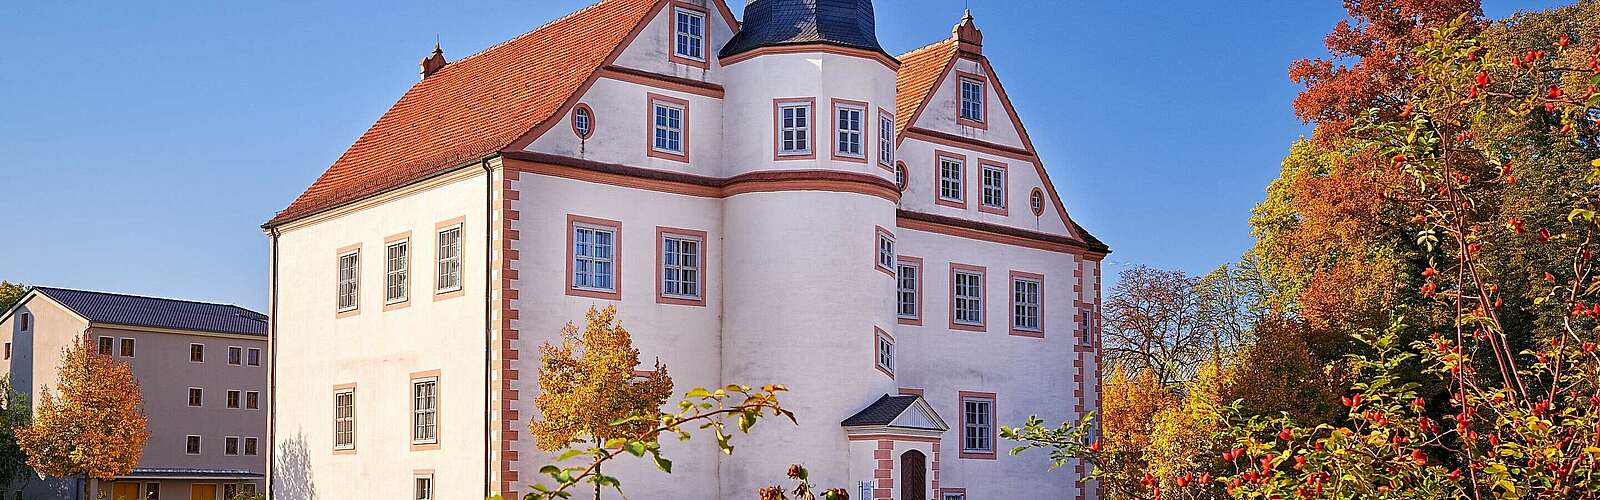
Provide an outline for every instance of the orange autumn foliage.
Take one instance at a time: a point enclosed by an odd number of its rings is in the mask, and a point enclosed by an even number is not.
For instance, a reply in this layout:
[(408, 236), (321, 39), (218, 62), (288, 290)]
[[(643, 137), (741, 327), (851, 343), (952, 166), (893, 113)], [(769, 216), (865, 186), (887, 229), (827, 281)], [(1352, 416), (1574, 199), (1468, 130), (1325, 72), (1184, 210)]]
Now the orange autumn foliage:
[(93, 344), (86, 336), (78, 339), (63, 352), (55, 391), (44, 387), (36, 406), (34, 418), (30, 425), (15, 428), (18, 444), (28, 456), (28, 464), (41, 474), (58, 477), (84, 476), (105, 480), (129, 474), (140, 460), (143, 447), (149, 436), (147, 417), (143, 414), (141, 391), (129, 365), (93, 351)]
[[(656, 425), (661, 406), (671, 395), (673, 384), (665, 366), (657, 363), (654, 370), (638, 376), (635, 371), (639, 364), (639, 351), (632, 347), (630, 333), (616, 321), (616, 308), (609, 306), (601, 311), (591, 307), (586, 316), (586, 325), (582, 330), (570, 323), (563, 329), (561, 345), (545, 344), (541, 346), (542, 359), (538, 377), (541, 392), (534, 402), (541, 416), (529, 424), (539, 449), (550, 451), (560, 450), (584, 438), (597, 438), (602, 442), (615, 438), (631, 438)], [(617, 425), (612, 424), (630, 417), (644, 418)]]

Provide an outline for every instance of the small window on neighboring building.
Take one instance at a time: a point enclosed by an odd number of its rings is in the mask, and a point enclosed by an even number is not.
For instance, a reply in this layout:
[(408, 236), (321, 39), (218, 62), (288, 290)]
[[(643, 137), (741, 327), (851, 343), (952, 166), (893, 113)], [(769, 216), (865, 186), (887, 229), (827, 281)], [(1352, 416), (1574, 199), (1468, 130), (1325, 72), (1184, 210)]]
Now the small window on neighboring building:
[(812, 156), (811, 127), (812, 101), (808, 100), (803, 102), (779, 103), (778, 108), (778, 156)]
[(592, 109), (587, 104), (579, 104), (574, 108), (572, 121), (572, 126), (575, 133), (580, 139), (587, 139), (592, 136), (594, 124), (594, 117)]
[(240, 455), (240, 438), (238, 437), (229, 436), (225, 438), (225, 445), (224, 454), (230, 456)]
[(30, 330), (31, 326), (31, 313), (26, 312), (18, 313), (18, 323), (20, 331), (26, 332)]
[(849, 158), (865, 158), (864, 148), (864, 118), (865, 108), (859, 105), (849, 104), (835, 104), (835, 147), (834, 151), (836, 155)]
[(920, 265), (912, 262), (899, 262), (897, 273), (897, 316), (902, 319), (913, 320), (920, 320), (920, 297), (919, 299), (921, 272)]
[(1013, 303), (1013, 316), (1012, 329), (1034, 332), (1041, 331), (1041, 303), (1042, 283), (1040, 279), (1032, 277), (1014, 277), (1012, 281)]
[(338, 256), (338, 281), (337, 310), (341, 312), (353, 310), (358, 307), (359, 252), (358, 250)]
[(967, 500), (965, 493), (951, 492), (946, 492), (941, 495), (941, 500)]
[(109, 356), (113, 355), (114, 341), (113, 337), (107, 337), (103, 336), (98, 338), (97, 347), (97, 352), (101, 355)]
[(706, 44), (705, 40), (706, 16), (702, 13), (687, 9), (675, 8), (674, 39), (675, 37), (674, 52), (676, 56), (698, 61), (705, 61)]
[(239, 485), (236, 483), (224, 483), (223, 499), (231, 499), (235, 497), (239, 492)]
[(188, 388), (188, 406), (193, 407), (199, 407), (203, 406), (203, 388)]
[(614, 244), (616, 233), (615, 228), (584, 224), (574, 224), (573, 229), (574, 256), (572, 284), (574, 288), (610, 292), (615, 291), (614, 272)]
[(246, 394), (246, 398), (245, 403), (246, 409), (259, 409), (260, 395), (259, 391), (248, 391)]
[(355, 425), (355, 389), (348, 389), (336, 390), (334, 404), (334, 450), (347, 450), (354, 449)]
[(145, 493), (144, 500), (160, 500), (160, 483), (151, 482), (145, 484)]
[(1045, 201), (1044, 196), (1041, 190), (1035, 187), (1030, 194), (1030, 207), (1036, 217), (1043, 215), (1045, 208)]
[(250, 348), (247, 352), (246, 362), (250, 366), (261, 366), (261, 349), (257, 348)]
[(952, 304), (953, 322), (960, 325), (975, 326), (983, 326), (983, 283), (984, 275), (979, 272), (959, 269), (952, 272), (953, 299)]
[(663, 153), (673, 156), (684, 155), (684, 119), (686, 112), (686, 105), (682, 103), (654, 97), (651, 102), (653, 121), (653, 129), (652, 151)]
[(229, 346), (227, 352), (227, 364), (232, 365), (242, 365), (243, 351), (241, 347)]
[(186, 438), (186, 454), (191, 455), (201, 455), (201, 436), (197, 435), (188, 435)]
[(409, 294), (409, 240), (400, 240), (387, 245), (385, 253), (385, 304), (394, 304), (407, 302)]
[(878, 328), (875, 333), (876, 353), (876, 362), (877, 368), (893, 377), (895, 362), (895, 351), (894, 340), (887, 333)]
[(876, 232), (876, 265), (878, 269), (893, 274), (895, 270), (896, 262), (896, 257), (895, 240), (892, 234), (880, 227)]
[(241, 407), (241, 391), (237, 390), (228, 390), (226, 393), (226, 402), (227, 408), (233, 409), (237, 409)]
[(12, 342), (4, 342), (4, 360), (10, 360), (12, 355)]
[(437, 398), (438, 380), (435, 376), (422, 379), (412, 380), (413, 390), (412, 444), (437, 444)]
[(119, 355), (125, 357), (135, 357), (135, 338), (122, 338), (120, 341), (120, 348)]
[(978, 79), (962, 77), (960, 81), (961, 92), (960, 113), (960, 119), (981, 123), (985, 121), (985, 102), (986, 96), (985, 83)]
[(461, 227), (460, 225), (441, 230), (438, 234), (438, 255), (436, 285), (436, 293), (446, 293), (462, 290), (461, 261)]
[(433, 478), (432, 474), (418, 474), (414, 476), (414, 498), (417, 500), (434, 500), (434, 491)]
[(246, 437), (243, 441), (243, 455), (252, 456), (258, 455), (258, 438), (252, 437)]
[(1004, 166), (985, 164), (982, 168), (982, 196), (981, 203), (983, 207), (1003, 210), (1007, 208), (1006, 191), (1006, 170)]
[(893, 115), (881, 112), (879, 116), (878, 136), (878, 161), (880, 165), (886, 168), (890, 168), (894, 163), (894, 120)]
[(939, 161), (939, 191), (938, 195), (940, 199), (959, 203), (964, 201), (963, 177), (964, 163), (962, 159), (940, 156)]
[(666, 297), (699, 300), (702, 296), (702, 286), (703, 282), (701, 264), (703, 242), (702, 238), (686, 235), (663, 233), (661, 237), (662, 295)]
[(994, 450), (993, 434), (994, 406), (993, 397), (965, 396), (962, 399), (962, 451), (983, 454), (992, 454)]
[(196, 343), (190, 345), (190, 354), (189, 358), (191, 362), (205, 362), (205, 345)]

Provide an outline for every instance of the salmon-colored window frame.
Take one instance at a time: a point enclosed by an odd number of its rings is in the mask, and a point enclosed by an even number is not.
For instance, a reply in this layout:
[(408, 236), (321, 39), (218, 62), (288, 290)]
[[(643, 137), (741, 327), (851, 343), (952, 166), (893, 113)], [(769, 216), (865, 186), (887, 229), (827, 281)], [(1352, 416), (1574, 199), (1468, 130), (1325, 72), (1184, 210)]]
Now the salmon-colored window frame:
[[(877, 121), (874, 129), (878, 135), (877, 140), (873, 142), (875, 151), (878, 158), (877, 165), (886, 171), (893, 173), (896, 165), (896, 147), (893, 135), (893, 131), (895, 127), (895, 120), (894, 113), (880, 107), (877, 114)], [(888, 148), (888, 154), (883, 153), (885, 144)]]
[[(967, 169), (969, 162), (966, 155), (943, 150), (935, 149), (934, 153), (933, 186), (933, 195), (935, 204), (954, 208), (963, 209), (967, 208), (968, 193), (966, 189), (970, 175)], [(945, 160), (953, 160), (960, 164), (959, 192), (961, 197), (959, 200), (950, 199), (943, 197), (943, 164)]]
[[(989, 97), (990, 83), (988, 78), (984, 75), (956, 70), (956, 90), (955, 95), (957, 100), (956, 117), (958, 125), (984, 130), (988, 129), (987, 123), (990, 117), (989, 106)], [(962, 113), (963, 101), (963, 85), (967, 80), (981, 85), (981, 99), (980, 106), (982, 121), (965, 118)]]
[[(383, 291), (384, 299), (383, 311), (391, 311), (408, 307), (414, 294), (414, 266), (415, 246), (411, 243), (412, 231), (408, 231), (386, 237), (384, 243), (383, 267), (384, 271)], [(405, 257), (403, 274), (405, 283), (404, 297), (400, 300), (391, 302), (388, 297), (389, 279), (390, 272), (389, 267), (389, 249), (398, 244), (405, 244)]]
[[(708, 232), (702, 231), (661, 226), (657, 226), (655, 239), (656, 257), (656, 303), (666, 304), (705, 307), (708, 293), (707, 285)], [(665, 293), (665, 270), (664, 240), (669, 236), (681, 239), (696, 240), (698, 244), (698, 258), (697, 281), (698, 298), (691, 298), (676, 296), (670, 296)]]
[[(442, 410), (440, 406), (442, 400), (442, 382), (441, 371), (437, 369), (410, 373), (406, 395), (410, 402), (408, 406), (411, 411), (411, 416), (407, 420), (407, 431), (411, 451), (425, 451), (440, 450), (442, 441), (442, 431), (446, 428), (442, 424)], [(433, 396), (434, 436), (431, 442), (418, 442), (415, 437), (415, 427), (416, 403), (415, 390), (418, 383), (430, 381), (434, 384), (434, 391)]]
[[(571, 115), (570, 124), (575, 135), (581, 140), (586, 140), (592, 137), (595, 131), (597, 122), (595, 113), (591, 107), (585, 103), (578, 103), (574, 108)], [(587, 133), (579, 128), (578, 117), (580, 112), (584, 113), (587, 117)]]
[[(957, 408), (960, 430), (957, 434), (959, 458), (965, 459), (996, 460), (998, 445), (996, 432), (997, 428), (998, 406), (996, 393), (990, 392), (966, 391), (959, 391)], [(966, 436), (967, 413), (964, 408), (968, 399), (988, 400), (989, 406), (989, 422), (988, 426), (990, 451), (968, 451), (965, 440)]]
[[(1007, 164), (990, 160), (980, 159), (978, 173), (979, 187), (977, 199), (979, 212), (1003, 216), (1007, 216), (1009, 212), (1009, 174)], [(987, 204), (985, 198), (987, 186), (985, 182), (985, 176), (989, 170), (998, 170), (1000, 174), (1000, 207), (995, 207)]]
[(899, 192), (904, 193), (908, 188), (910, 180), (909, 171), (905, 163), (897, 160), (895, 166), (894, 172), (896, 177), (895, 181)]
[[(875, 226), (875, 235), (873, 241), (873, 250), (874, 268), (881, 272), (893, 277), (897, 277), (897, 272), (893, 267), (894, 263), (898, 262), (896, 258), (898, 245), (895, 237), (893, 233), (887, 229), (881, 226)], [(883, 240), (887, 240), (890, 246), (890, 251), (888, 257), (890, 262), (890, 266), (885, 266), (883, 251)]]
[[(713, 32), (710, 12), (705, 8), (682, 1), (676, 0), (671, 3), (668, 13), (668, 29), (669, 33), (667, 53), (669, 62), (681, 64), (703, 69), (709, 69), (709, 62), (712, 56), (711, 47), (711, 36)], [(682, 56), (677, 53), (677, 18), (680, 10), (698, 14), (701, 19), (701, 50), (702, 58), (698, 60), (688, 57)]]
[[(1045, 292), (1045, 276), (1041, 274), (1018, 271), (1011, 271), (1008, 280), (1009, 309), (1008, 320), (1010, 335), (1023, 337), (1038, 338), (1045, 338), (1046, 301)], [(1030, 281), (1038, 284), (1038, 325), (1037, 329), (1020, 328), (1016, 325), (1017, 301), (1016, 283), (1020, 281)]]
[[(988, 292), (986, 267), (951, 262), (949, 267), (947, 293), (949, 298), (948, 303), (948, 309), (949, 329), (954, 330), (976, 332), (987, 332), (987, 321), (990, 315), (987, 313), (990, 303), (987, 299)], [(958, 323), (956, 319), (956, 275), (959, 272), (974, 274), (978, 275), (980, 284), (979, 297), (979, 322), (975, 324), (965, 323)]]
[[(647, 93), (647, 101), (646, 118), (647, 122), (646, 147), (648, 157), (687, 163), (690, 149), (690, 100), (654, 93)], [(656, 108), (658, 104), (676, 107), (681, 110), (680, 139), (680, 152), (660, 150), (655, 147), (655, 126)]]
[[(924, 292), (925, 270), (922, 258), (909, 256), (897, 256), (896, 283), (896, 309), (897, 323), (902, 325), (923, 326), (924, 310)], [(914, 288), (915, 299), (914, 304), (916, 317), (912, 318), (899, 315), (899, 266), (910, 266), (914, 268), (915, 290)]]
[[(837, 161), (866, 164), (870, 155), (869, 148), (876, 149), (876, 144), (872, 140), (871, 130), (877, 126), (874, 120), (869, 120), (872, 108), (868, 102), (844, 99), (834, 98), (830, 102), (830, 113), (828, 119), (830, 135), (830, 159)], [(858, 111), (861, 115), (860, 126), (861, 139), (860, 144), (861, 152), (860, 156), (856, 156), (841, 154), (839, 150), (839, 112), (843, 109), (850, 109)]]
[(899, 395), (906, 395), (925, 396), (925, 390), (921, 388), (901, 387), (897, 389)]
[[(568, 214), (566, 228), (566, 270), (565, 285), (566, 295), (606, 300), (620, 301), (622, 290), (622, 249), (623, 243), (621, 222), (612, 220)], [(612, 291), (582, 289), (574, 287), (575, 231), (579, 225), (585, 225), (611, 229), (613, 233), (612, 246)]]
[[(335, 290), (335, 312), (336, 318), (345, 318), (360, 315), (360, 294), (362, 289), (361, 276), (363, 256), (361, 254), (362, 244), (358, 243), (336, 249), (335, 268), (336, 285)], [(339, 268), (344, 257), (355, 254), (356, 262), (354, 272), (354, 294), (353, 305), (347, 308), (342, 308), (339, 304), (340, 284)]]
[[(894, 337), (886, 331), (878, 327), (874, 327), (874, 332), (872, 348), (873, 364), (876, 369), (893, 380), (895, 377), (893, 364), (897, 362), (897, 355)], [(890, 350), (889, 355), (891, 362), (891, 366), (885, 366), (882, 360), (882, 354), (880, 351), (880, 343), (887, 341)]]
[[(465, 230), (465, 216), (461, 216), (436, 223), (434, 229), (432, 250), (434, 255), (430, 267), (431, 286), (435, 302), (464, 296), (466, 288), (466, 247), (467, 241)], [(447, 230), (457, 229), (457, 250), (458, 284), (454, 289), (440, 290), (439, 278), (440, 256), (440, 238)]]
[[(779, 98), (773, 99), (773, 147), (774, 161), (795, 160), (812, 160), (816, 159), (817, 141), (817, 110), (815, 97), (797, 97), (795, 98)], [(803, 153), (784, 153), (782, 147), (782, 110), (786, 107), (792, 107), (798, 105), (805, 105), (808, 110), (807, 140), (808, 150)]]

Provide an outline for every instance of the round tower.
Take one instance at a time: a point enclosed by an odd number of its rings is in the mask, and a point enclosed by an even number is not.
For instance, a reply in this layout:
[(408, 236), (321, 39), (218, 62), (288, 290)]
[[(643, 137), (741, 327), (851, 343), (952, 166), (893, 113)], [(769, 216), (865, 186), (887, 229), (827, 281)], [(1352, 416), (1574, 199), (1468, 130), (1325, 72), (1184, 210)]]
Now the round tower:
[(761, 425), (719, 468), (724, 498), (753, 494), (759, 487), (782, 482), (787, 464), (805, 464), (817, 484), (851, 489), (847, 439), (839, 423), (885, 394), (895, 394), (898, 384), (876, 365), (877, 332), (895, 332), (894, 276), (876, 265), (879, 232), (894, 233), (899, 193), (894, 186), (893, 159), (880, 156), (881, 119), (893, 124), (897, 62), (877, 44), (872, 0), (751, 0), (746, 6), (742, 29), (720, 52), (724, 75), (724, 143), (730, 178), (723, 212), (724, 255), (723, 379), (731, 383), (788, 385), (783, 403), (798, 413), (799, 425), (775, 421)]

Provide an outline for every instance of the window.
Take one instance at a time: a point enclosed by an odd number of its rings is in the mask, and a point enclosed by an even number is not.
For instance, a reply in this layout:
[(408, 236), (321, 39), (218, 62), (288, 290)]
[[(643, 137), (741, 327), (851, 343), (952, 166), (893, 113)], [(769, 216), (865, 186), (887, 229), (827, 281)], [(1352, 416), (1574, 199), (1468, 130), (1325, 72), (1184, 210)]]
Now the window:
[(981, 124), (985, 121), (986, 101), (985, 82), (977, 78), (963, 77), (960, 80), (960, 120)]
[(981, 180), (982, 192), (980, 208), (987, 212), (1005, 215), (1007, 207), (1006, 190), (1007, 181), (1006, 177), (1007, 173), (1005, 165), (982, 163), (982, 176)]
[(201, 436), (195, 435), (188, 435), (186, 438), (186, 454), (191, 455), (197, 455), (201, 454)]
[(247, 350), (246, 364), (250, 366), (261, 366), (261, 349), (257, 348), (251, 348)]
[(412, 444), (432, 444), (437, 443), (437, 377), (413, 380), (413, 391)]
[(119, 355), (125, 357), (135, 357), (135, 338), (122, 338), (120, 341), (120, 346)]
[(4, 359), (7, 360), (11, 359), (12, 353), (12, 342), (4, 342)]
[[(891, 168), (894, 163), (894, 120), (893, 115), (880, 111), (879, 118), (878, 135), (878, 159), (879, 165), (885, 168)], [(897, 178), (897, 186), (899, 183)]]
[(409, 282), (408, 278), (409, 266), (409, 240), (402, 240), (387, 244), (385, 254), (385, 304), (394, 304), (406, 302), (408, 298)]
[(882, 372), (893, 378), (895, 362), (895, 351), (894, 340), (884, 331), (880, 329), (875, 329), (875, 336), (876, 354), (875, 359), (876, 367)]
[(921, 309), (920, 295), (921, 287), (921, 259), (913, 261), (902, 257), (897, 270), (897, 305), (896, 312), (902, 323), (920, 325)]
[(1024, 334), (1038, 334), (1043, 332), (1041, 309), (1043, 276), (1029, 273), (1012, 272), (1012, 330)]
[(615, 228), (584, 224), (573, 226), (574, 256), (572, 266), (573, 270), (572, 283), (573, 288), (602, 291), (615, 291), (615, 282), (614, 259), (616, 232)]
[(245, 405), (247, 409), (259, 409), (260, 395), (259, 391), (248, 391), (246, 394), (246, 398)]
[(246, 437), (243, 441), (243, 455), (252, 456), (258, 455), (258, 438), (252, 437)]
[(994, 395), (985, 393), (961, 392), (961, 458), (980, 458), (995, 459), (994, 434)]
[(895, 173), (895, 182), (900, 192), (904, 192), (907, 187), (908, 179), (907, 174), (908, 174), (906, 165), (902, 162), (896, 162)]
[(341, 312), (355, 310), (358, 306), (358, 284), (359, 250), (338, 256), (338, 285), (337, 310)]
[(461, 225), (452, 227), (441, 230), (438, 234), (438, 242), (436, 286), (436, 293), (442, 293), (458, 291), (462, 289), (461, 271)]
[(230, 456), (235, 456), (240, 454), (240, 438), (238, 437), (229, 436), (225, 438), (225, 443), (224, 454)]
[(1041, 190), (1035, 187), (1030, 194), (1030, 207), (1036, 217), (1043, 215), (1045, 208), (1045, 201), (1044, 196)]
[(592, 136), (594, 125), (594, 119), (593, 110), (587, 105), (581, 103), (574, 107), (572, 122), (572, 126), (575, 133), (580, 139), (587, 139)]
[(25, 332), (30, 330), (31, 326), (31, 313), (26, 312), (18, 313), (18, 321), (19, 329)]
[(893, 276), (896, 264), (896, 257), (895, 240), (892, 234), (882, 227), (876, 227), (876, 260), (875, 262), (877, 269)]
[(190, 344), (190, 355), (189, 357), (191, 362), (205, 362), (205, 346), (202, 344)]
[(784, 156), (813, 158), (811, 135), (812, 126), (811, 121), (814, 99), (797, 99), (777, 102), (777, 156)]
[(940, 500), (967, 500), (964, 492), (942, 492)]
[(686, 149), (684, 131), (688, 101), (651, 94), (650, 99), (652, 118), (652, 140), (650, 152), (654, 157), (686, 161)]
[(97, 349), (98, 354), (108, 356), (113, 355), (114, 338), (102, 336), (98, 338)]
[(418, 474), (414, 476), (414, 498), (417, 500), (433, 500), (433, 476), (430, 474)]
[(227, 364), (232, 365), (242, 365), (242, 360), (243, 352), (241, 347), (231, 346), (227, 348)]
[(705, 233), (696, 231), (673, 230), (666, 228), (658, 228), (660, 255), (660, 299), (675, 299), (688, 302), (663, 302), (696, 305), (703, 305), (703, 266)]
[(694, 11), (682, 8), (675, 8), (674, 52), (675, 56), (698, 62), (704, 62), (706, 49), (705, 34), (706, 17), (704, 13)]
[(951, 328), (973, 331), (983, 331), (984, 323), (984, 269), (979, 267), (951, 264), (952, 299), (951, 304)]
[(355, 448), (354, 438), (355, 434), (355, 388), (336, 390), (334, 400), (334, 450), (351, 450)]
[(241, 407), (241, 391), (237, 390), (228, 390), (226, 393), (226, 402), (227, 408), (233, 409), (237, 409)]
[(865, 154), (863, 149), (864, 135), (863, 123), (865, 110), (864, 105), (860, 104), (843, 103), (836, 100), (834, 104), (835, 116), (834, 128), (835, 132), (835, 143), (834, 156), (850, 159), (865, 159)]
[(199, 407), (203, 406), (203, 388), (188, 388), (188, 406), (193, 407)]
[(144, 500), (160, 500), (160, 483), (150, 482), (152, 483), (146, 483)]
[(937, 200), (941, 204), (965, 208), (963, 171), (966, 160), (958, 157), (940, 155), (938, 159), (939, 183), (937, 195)]

